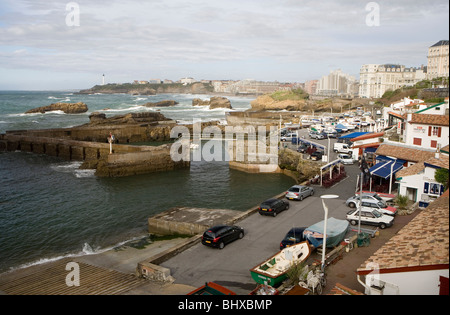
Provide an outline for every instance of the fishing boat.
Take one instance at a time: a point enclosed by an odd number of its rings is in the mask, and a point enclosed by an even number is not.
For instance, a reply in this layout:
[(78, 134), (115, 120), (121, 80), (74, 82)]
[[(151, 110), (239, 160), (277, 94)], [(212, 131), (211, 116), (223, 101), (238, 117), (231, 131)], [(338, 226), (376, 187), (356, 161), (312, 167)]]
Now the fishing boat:
[[(337, 246), (344, 238), (349, 228), (349, 222), (346, 220), (339, 220), (332, 217), (327, 219), (326, 246), (328, 248), (332, 248)], [(303, 234), (306, 240), (315, 248), (317, 248), (323, 245), (324, 220), (309, 227), (304, 230)]]
[(294, 265), (300, 263), (306, 260), (312, 252), (308, 242), (305, 241), (282, 250), (276, 254), (250, 270), (251, 275), (254, 281), (260, 284), (265, 284), (273, 287), (278, 285), (288, 277), (287, 272)]

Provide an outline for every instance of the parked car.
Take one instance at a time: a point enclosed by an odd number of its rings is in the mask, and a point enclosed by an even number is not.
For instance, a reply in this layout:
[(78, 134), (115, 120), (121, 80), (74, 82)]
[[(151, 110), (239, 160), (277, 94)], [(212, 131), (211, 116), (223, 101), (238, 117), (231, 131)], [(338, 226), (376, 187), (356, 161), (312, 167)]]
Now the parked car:
[(290, 141), (294, 138), (297, 138), (297, 134), (292, 132), (290, 133), (285, 134), (287, 135), (281, 136), (280, 141)]
[(314, 190), (312, 187), (299, 185), (294, 185), (286, 192), (285, 196), (287, 199), (294, 200), (298, 200), (302, 201), (305, 198), (314, 194)]
[(330, 132), (326, 132), (326, 133), (329, 139), (330, 138), (337, 138), (338, 134), (338, 132), (336, 131), (328, 131)]
[(310, 156), (312, 161), (313, 160), (318, 161), (322, 160), (322, 156), (324, 155), (324, 152), (320, 151), (317, 151), (313, 152)]
[(308, 150), (309, 145), (308, 145), (304, 143), (303, 143), (297, 148), (297, 152), (302, 153), (306, 153), (307, 148)]
[(320, 140), (325, 139), (327, 138), (327, 134), (322, 132), (323, 133), (318, 133), (315, 137), (315, 139)]
[(267, 200), (260, 204), (259, 211), (260, 215), (271, 215), (275, 217), (277, 214), (285, 210), (289, 210), (289, 202), (285, 200), (282, 200), (273, 198)]
[[(387, 215), (394, 216), (398, 213), (397, 208), (390, 206), (386, 204), (383, 205), (383, 203), (379, 201), (375, 201), (370, 199), (365, 199), (363, 196), (362, 203), (362, 208), (365, 209), (375, 209), (382, 213)], [(359, 201), (357, 201), (355, 207), (359, 207)]]
[(227, 244), (238, 239), (242, 239), (244, 236), (244, 229), (238, 226), (221, 225), (217, 225), (207, 230), (203, 233), (202, 240), (202, 244), (207, 246), (216, 247), (222, 250), (225, 246)]
[(302, 242), (306, 240), (303, 234), (303, 233), (306, 228), (307, 227), (295, 227), (291, 229), (290, 229), (280, 243), (280, 250), (285, 249), (283, 248), (289, 247)]
[(352, 153), (352, 149), (351, 148), (348, 144), (344, 143), (334, 143), (333, 148), (334, 152), (345, 153), (351, 154)]
[[(375, 203), (380, 202), (382, 206), (382, 207), (387, 206), (386, 202), (376, 193), (364, 193), (362, 194), (363, 200), (371, 200)], [(348, 206), (351, 208), (355, 208), (358, 203), (360, 199), (360, 195), (358, 194), (359, 195), (355, 195), (347, 199), (346, 204)]]
[[(381, 213), (375, 209), (367, 208), (370, 210), (361, 210), (361, 224), (368, 225), (372, 225), (380, 227), (382, 229), (392, 226), (394, 222), (394, 217), (387, 215)], [(359, 209), (351, 209), (347, 214), (347, 219), (351, 225), (357, 225), (359, 220)]]
[(316, 139), (318, 134), (320, 133), (317, 131), (310, 131), (309, 133), (309, 137), (312, 139)]
[(349, 164), (347, 165), (354, 164), (354, 162), (353, 158), (351, 154), (342, 154), (342, 153), (338, 155), (338, 157), (342, 162), (344, 164)]

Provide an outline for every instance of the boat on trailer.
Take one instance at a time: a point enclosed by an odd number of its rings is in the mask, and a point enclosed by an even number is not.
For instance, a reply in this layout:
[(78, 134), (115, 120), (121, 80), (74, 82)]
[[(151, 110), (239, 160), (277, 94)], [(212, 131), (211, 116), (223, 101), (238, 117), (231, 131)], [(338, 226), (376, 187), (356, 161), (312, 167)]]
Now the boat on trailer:
[(287, 273), (290, 268), (295, 265), (305, 261), (311, 255), (311, 249), (309, 243), (305, 241), (284, 249), (268, 259), (249, 270), (254, 281), (260, 284), (269, 285), (273, 287), (278, 285), (288, 277)]
[[(346, 220), (339, 220), (332, 217), (327, 219), (327, 232), (326, 247), (331, 248), (336, 247), (344, 238), (349, 229), (349, 222)], [(306, 240), (315, 248), (321, 247), (323, 244), (324, 220), (309, 227), (304, 230), (303, 234)]]

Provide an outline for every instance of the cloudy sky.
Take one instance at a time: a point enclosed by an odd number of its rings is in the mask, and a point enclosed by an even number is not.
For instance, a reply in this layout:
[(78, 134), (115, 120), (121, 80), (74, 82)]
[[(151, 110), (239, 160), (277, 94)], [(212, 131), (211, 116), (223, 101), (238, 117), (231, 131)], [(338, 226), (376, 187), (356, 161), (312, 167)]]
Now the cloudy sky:
[(361, 0), (136, 0), (123, 1), (115, 0), (76, 1), (46, 0), (0, 0), (0, 90), (11, 89), (83, 89), (100, 83), (103, 72), (108, 83), (148, 80), (153, 78), (177, 80), (189, 76), (198, 79), (254, 79), (263, 81), (298, 82), (319, 78), (333, 70), (339, 69), (358, 78), (361, 65), (369, 63), (392, 63), (410, 66), (426, 65), (428, 47), (441, 40), (449, 40), (449, 0), (382, 0), (373, 2)]

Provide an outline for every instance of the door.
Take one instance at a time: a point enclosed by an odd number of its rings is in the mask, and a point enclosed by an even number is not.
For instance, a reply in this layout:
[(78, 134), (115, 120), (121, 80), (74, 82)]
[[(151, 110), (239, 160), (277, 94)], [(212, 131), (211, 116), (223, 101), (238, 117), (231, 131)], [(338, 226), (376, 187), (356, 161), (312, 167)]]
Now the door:
[(408, 186), (406, 193), (407, 196), (409, 200), (411, 200), (415, 202), (417, 202), (417, 188), (409, 188)]

